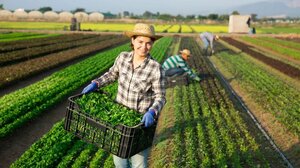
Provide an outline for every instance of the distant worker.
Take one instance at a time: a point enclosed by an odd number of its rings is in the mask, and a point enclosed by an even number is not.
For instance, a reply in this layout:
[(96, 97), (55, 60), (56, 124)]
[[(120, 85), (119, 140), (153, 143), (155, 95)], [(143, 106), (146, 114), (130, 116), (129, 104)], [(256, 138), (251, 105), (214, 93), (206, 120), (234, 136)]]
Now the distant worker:
[(251, 17), (249, 17), (246, 23), (250, 29), (251, 23)]
[(246, 23), (248, 26), (249, 30), (249, 34), (256, 34), (256, 30), (255, 27), (251, 27), (251, 17), (249, 17)]
[(186, 49), (183, 49), (183, 50), (179, 52), (182, 54), (178, 55), (171, 56), (165, 60), (162, 66), (165, 72), (165, 75), (167, 78), (172, 77), (180, 76), (185, 74), (189, 75), (189, 77), (197, 81), (200, 81), (200, 78), (194, 73), (192, 71), (186, 62), (191, 57), (191, 53), (190, 50)]
[(204, 50), (204, 53), (206, 56), (210, 54), (208, 54), (208, 50), (209, 46), (211, 50), (211, 55), (214, 54), (214, 44), (213, 46), (214, 40), (219, 40), (219, 36), (217, 35), (213, 35), (212, 33), (208, 32), (204, 32), (200, 34), (200, 37), (204, 45), (203, 52)]

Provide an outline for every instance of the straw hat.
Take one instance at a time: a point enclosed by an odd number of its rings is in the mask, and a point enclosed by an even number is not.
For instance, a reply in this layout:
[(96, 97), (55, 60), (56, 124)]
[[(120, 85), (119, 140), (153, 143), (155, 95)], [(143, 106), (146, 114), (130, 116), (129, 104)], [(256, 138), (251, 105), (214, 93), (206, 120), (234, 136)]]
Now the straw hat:
[(162, 37), (163, 36), (155, 35), (155, 31), (153, 26), (151, 25), (141, 23), (137, 23), (134, 27), (134, 30), (132, 31), (128, 31), (124, 32), (125, 35), (129, 37), (136, 36), (144, 36), (148, 37), (153, 38), (156, 40)]
[(192, 55), (191, 54), (190, 50), (186, 49), (181, 50), (183, 51), (178, 51), (182, 54), (184, 54), (190, 56), (188, 55)]

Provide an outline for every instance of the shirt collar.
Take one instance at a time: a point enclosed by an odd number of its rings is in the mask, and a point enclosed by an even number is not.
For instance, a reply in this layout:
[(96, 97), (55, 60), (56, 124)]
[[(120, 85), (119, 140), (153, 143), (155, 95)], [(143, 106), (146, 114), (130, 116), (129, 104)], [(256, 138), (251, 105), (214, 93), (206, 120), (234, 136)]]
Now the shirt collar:
[[(150, 54), (149, 53), (145, 59), (141, 65), (140, 63), (140, 67), (143, 68), (145, 67), (151, 58), (152, 58)], [(132, 64), (133, 58), (133, 52), (132, 50), (129, 54), (129, 58), (128, 56), (127, 62)]]

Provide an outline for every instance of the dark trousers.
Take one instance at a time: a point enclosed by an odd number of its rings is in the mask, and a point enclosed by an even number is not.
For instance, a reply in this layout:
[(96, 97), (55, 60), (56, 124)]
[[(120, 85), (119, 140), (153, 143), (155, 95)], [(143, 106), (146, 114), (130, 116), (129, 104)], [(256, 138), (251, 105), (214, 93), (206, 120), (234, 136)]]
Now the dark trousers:
[(165, 76), (168, 77), (173, 77), (183, 75), (185, 73), (184, 69), (180, 68), (172, 68), (165, 71)]

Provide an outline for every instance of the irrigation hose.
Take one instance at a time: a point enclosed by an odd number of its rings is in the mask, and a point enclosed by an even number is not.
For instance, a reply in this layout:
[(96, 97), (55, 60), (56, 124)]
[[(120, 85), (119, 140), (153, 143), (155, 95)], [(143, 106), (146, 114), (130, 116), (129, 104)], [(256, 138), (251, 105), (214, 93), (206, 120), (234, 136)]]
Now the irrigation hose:
[(239, 97), (235, 91), (233, 89), (228, 83), (221, 73), (217, 70), (216, 66), (207, 58), (205, 57), (206, 62), (208, 63), (210, 67), (212, 67), (215, 72), (215, 73), (220, 80), (221, 83), (229, 94), (231, 94), (231, 97), (235, 98), (238, 102), (248, 114), (252, 119), (253, 121), (269, 142), (271, 145), (278, 153), (289, 168), (293, 168), (293, 167), (289, 161), (285, 156), (280, 150), (277, 146), (264, 129), (261, 125), (257, 120), (253, 114), (247, 107)]

